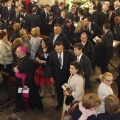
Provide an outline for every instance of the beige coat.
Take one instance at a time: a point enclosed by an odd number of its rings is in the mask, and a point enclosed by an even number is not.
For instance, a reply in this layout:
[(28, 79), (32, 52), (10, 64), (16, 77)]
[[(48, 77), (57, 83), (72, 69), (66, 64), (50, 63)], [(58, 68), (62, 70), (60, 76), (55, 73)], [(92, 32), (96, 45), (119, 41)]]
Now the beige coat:
[(12, 53), (12, 48), (9, 42), (7, 43), (9, 44), (4, 43), (1, 39), (0, 41), (0, 64), (4, 65), (5, 66), (8, 64), (12, 64), (13, 60)]

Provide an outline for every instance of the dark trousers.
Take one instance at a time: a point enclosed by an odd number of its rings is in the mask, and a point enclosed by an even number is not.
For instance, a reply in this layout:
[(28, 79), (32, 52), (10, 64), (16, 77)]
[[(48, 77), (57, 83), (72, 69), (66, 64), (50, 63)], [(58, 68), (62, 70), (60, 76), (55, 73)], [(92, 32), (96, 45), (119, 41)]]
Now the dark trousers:
[(58, 105), (62, 106), (63, 104), (64, 97), (63, 92), (62, 85), (64, 85), (58, 82), (56, 82), (56, 89), (57, 97)]
[(109, 72), (108, 66), (109, 60), (102, 60), (101, 63), (100, 67), (101, 69), (101, 73), (104, 74), (105, 72)]

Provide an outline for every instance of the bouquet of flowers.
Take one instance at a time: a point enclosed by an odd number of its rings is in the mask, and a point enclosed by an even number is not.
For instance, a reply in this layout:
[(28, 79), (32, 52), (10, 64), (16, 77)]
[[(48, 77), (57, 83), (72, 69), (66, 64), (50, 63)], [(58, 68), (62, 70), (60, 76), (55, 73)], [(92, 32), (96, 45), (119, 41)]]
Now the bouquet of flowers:
[(81, 7), (84, 11), (86, 8), (89, 8), (89, 10), (93, 9), (93, 5), (94, 6), (92, 2), (89, 1), (85, 3), (80, 6), (80, 9)]

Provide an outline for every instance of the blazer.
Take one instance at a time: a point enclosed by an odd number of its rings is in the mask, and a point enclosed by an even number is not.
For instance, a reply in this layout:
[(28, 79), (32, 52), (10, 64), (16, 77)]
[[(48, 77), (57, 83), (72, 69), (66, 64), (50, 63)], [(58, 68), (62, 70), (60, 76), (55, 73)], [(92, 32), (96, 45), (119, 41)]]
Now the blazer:
[[(83, 69), (84, 74), (84, 78), (90, 77), (91, 75), (91, 71), (92, 67), (91, 69), (91, 63), (89, 59), (86, 55), (82, 54), (82, 56), (79, 62), (81, 66)], [(75, 57), (75, 62), (77, 59), (77, 57)]]
[(17, 17), (16, 14), (16, 12), (14, 12), (14, 14), (12, 18), (13, 23), (20, 23), (20, 18), (21, 16), (19, 12)]
[(29, 18), (30, 28), (30, 30), (35, 27), (40, 27), (40, 16), (36, 14), (31, 14)]
[(92, 43), (88, 40), (87, 41), (85, 45), (84, 44), (83, 52), (90, 60), (92, 65), (93, 65), (95, 58), (95, 49)]
[(97, 120), (119, 120), (120, 118), (120, 113), (116, 114), (110, 114), (106, 113), (102, 113), (97, 115)]
[[(69, 48), (69, 43), (70, 43), (67, 37), (64, 33), (61, 32), (58, 36), (56, 40), (57, 41), (61, 41), (63, 43), (64, 47), (64, 48), (68, 50)], [(55, 34), (53, 33), (52, 32), (49, 36), (49, 40), (53, 43), (53, 41)]]
[(61, 70), (60, 67), (62, 65), (60, 65), (57, 52), (54, 50), (54, 51), (50, 53), (49, 60), (49, 68), (51, 73), (51, 77), (55, 79), (55, 81), (61, 84), (61, 85), (68, 81), (68, 79), (70, 75), (69, 70), (70, 64), (73, 60), (73, 56), (71, 52), (67, 50), (63, 50), (63, 66)]
[(84, 93), (84, 82), (83, 77), (77, 74), (76, 74), (72, 76), (71, 74), (68, 80), (68, 84), (72, 89), (73, 90), (72, 95), (74, 99), (74, 101), (81, 101), (83, 99)]
[(33, 7), (35, 7), (35, 3), (29, 2), (28, 5), (28, 10), (31, 15), (32, 11)]
[(98, 24), (99, 16), (99, 12), (98, 11), (94, 11), (91, 15), (91, 21), (97, 24)]
[(120, 6), (119, 8), (115, 10), (115, 17), (118, 16), (120, 16)]
[(58, 24), (63, 25), (65, 21), (65, 18), (62, 18), (62, 16), (60, 16), (56, 19), (56, 23), (60, 23)]

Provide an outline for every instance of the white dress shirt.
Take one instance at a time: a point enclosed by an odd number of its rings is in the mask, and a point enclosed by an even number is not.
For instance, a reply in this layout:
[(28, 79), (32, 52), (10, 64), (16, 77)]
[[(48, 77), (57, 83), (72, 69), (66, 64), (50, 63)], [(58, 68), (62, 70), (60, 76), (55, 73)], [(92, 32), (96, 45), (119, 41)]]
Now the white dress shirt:
[(82, 56), (83, 52), (80, 56), (77, 56), (77, 60), (75, 61), (80, 62), (80, 60)]

